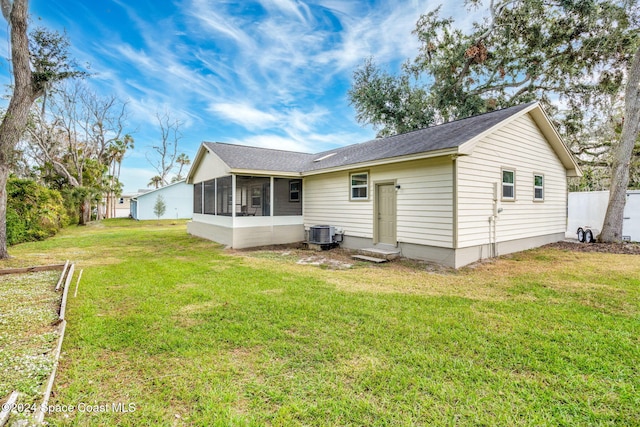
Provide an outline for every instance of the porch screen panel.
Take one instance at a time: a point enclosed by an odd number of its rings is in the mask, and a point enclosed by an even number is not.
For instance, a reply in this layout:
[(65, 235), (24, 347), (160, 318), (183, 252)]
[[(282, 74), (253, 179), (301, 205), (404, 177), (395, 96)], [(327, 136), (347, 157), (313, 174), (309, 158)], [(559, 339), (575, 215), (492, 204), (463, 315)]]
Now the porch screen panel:
[(202, 201), (203, 196), (202, 193), (203, 183), (195, 183), (193, 187), (193, 193), (194, 191), (193, 198), (193, 213), (195, 213), (200, 214), (204, 212), (202, 210), (203, 206), (203, 199)]
[[(215, 180), (204, 181), (204, 199), (203, 203), (204, 207), (204, 214), (208, 214), (212, 215), (215, 214)], [(197, 195), (194, 193), (194, 200)]]
[(225, 176), (227, 177), (217, 178), (217, 215), (230, 216), (232, 215), (232, 176)]
[(302, 216), (302, 181), (299, 179), (275, 178), (274, 181), (274, 216)]
[(270, 216), (270, 178), (266, 177), (242, 176), (236, 176), (236, 216)]

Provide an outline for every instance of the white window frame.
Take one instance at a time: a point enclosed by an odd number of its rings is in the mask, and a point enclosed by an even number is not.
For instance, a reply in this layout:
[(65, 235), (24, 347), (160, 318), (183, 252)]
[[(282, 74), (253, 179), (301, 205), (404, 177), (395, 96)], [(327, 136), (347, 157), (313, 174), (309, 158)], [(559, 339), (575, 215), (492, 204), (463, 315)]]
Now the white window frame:
[[(249, 196), (251, 203), (251, 207), (254, 208), (260, 208), (262, 205), (262, 188), (258, 186), (253, 186), (251, 187), (250, 188), (250, 192)], [(257, 195), (253, 195), (256, 191), (257, 189)], [(256, 201), (257, 199), (258, 203), (256, 205)]]
[[(369, 171), (360, 171), (358, 172), (354, 172), (349, 174), (349, 196), (350, 200), (358, 201), (362, 201), (369, 200)], [(362, 175), (366, 176), (366, 183), (362, 184), (354, 185), (353, 182), (353, 177), (357, 175)], [(366, 195), (363, 197), (354, 197), (353, 190), (357, 188), (357, 189), (364, 188), (366, 191)]]
[[(302, 181), (300, 180), (290, 180), (289, 183), (289, 201), (292, 202), (300, 202), (301, 198), (300, 195), (302, 187)], [(295, 185), (297, 185), (297, 189), (293, 189)]]
[[(503, 168), (501, 171), (501, 183), (502, 181), (501, 190), (501, 199), (504, 201), (516, 201), (516, 173), (515, 169)], [(504, 182), (504, 175), (505, 171), (511, 173), (513, 178), (512, 183)], [(505, 196), (505, 187), (510, 187), (512, 190), (512, 197)]]
[[(533, 200), (536, 201), (544, 201), (545, 192), (544, 188), (545, 180), (544, 175), (539, 173), (534, 173), (533, 178), (533, 190), (534, 196)], [(537, 185), (536, 182), (536, 177), (540, 177), (542, 181), (542, 185)], [(536, 190), (540, 190), (542, 194), (542, 196), (537, 198), (536, 194)]]

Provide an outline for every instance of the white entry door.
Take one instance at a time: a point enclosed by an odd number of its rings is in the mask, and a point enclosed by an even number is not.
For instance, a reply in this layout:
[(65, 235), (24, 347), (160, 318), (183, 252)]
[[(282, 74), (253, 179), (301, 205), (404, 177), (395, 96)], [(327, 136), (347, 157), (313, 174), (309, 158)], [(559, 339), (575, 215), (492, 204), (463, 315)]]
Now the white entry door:
[(396, 233), (396, 193), (394, 184), (380, 184), (376, 186), (376, 191), (377, 227), (378, 243), (388, 244), (394, 246), (397, 244)]

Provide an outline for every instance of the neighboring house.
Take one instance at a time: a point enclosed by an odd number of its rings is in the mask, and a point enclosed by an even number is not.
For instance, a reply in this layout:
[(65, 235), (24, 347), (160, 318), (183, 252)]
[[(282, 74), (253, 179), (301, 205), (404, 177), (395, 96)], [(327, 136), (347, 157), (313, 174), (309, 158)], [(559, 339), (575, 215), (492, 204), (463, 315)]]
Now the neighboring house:
[[(125, 218), (129, 216), (130, 212), (130, 205), (131, 199), (136, 195), (123, 195), (125, 194), (115, 197), (114, 201), (115, 205), (111, 211), (109, 217), (118, 218)], [(104, 197), (98, 207), (99, 212), (99, 216), (102, 220), (107, 217), (107, 199)]]
[[(592, 192), (571, 192), (568, 196), (568, 215), (567, 236), (576, 238), (578, 228), (583, 227), (590, 227), (598, 232), (602, 230), (609, 200), (609, 191), (594, 191)], [(624, 240), (640, 242), (640, 190), (628, 190), (626, 194), (626, 201), (623, 218), (623, 225), (622, 236)]]
[(157, 219), (154, 209), (159, 196), (162, 196), (166, 207), (165, 212), (159, 219), (185, 219), (192, 218), (193, 214), (193, 186), (183, 181), (178, 182), (150, 191), (138, 195), (131, 200), (131, 217), (138, 220), (144, 220)]
[(567, 177), (581, 175), (579, 167), (538, 103), (530, 103), (408, 133), (370, 141), (316, 154), (309, 154), (219, 143), (202, 143), (186, 181), (194, 184), (193, 222), (188, 223), (188, 232), (237, 248), (304, 241), (306, 228), (316, 225), (330, 225), (343, 230), (342, 246), (347, 248), (396, 247), (406, 257), (433, 261), (457, 268), (480, 259), (530, 248), (563, 239), (565, 235), (567, 206)]
[(115, 218), (127, 218), (130, 213), (130, 207), (132, 198), (136, 195), (123, 195), (115, 198)]

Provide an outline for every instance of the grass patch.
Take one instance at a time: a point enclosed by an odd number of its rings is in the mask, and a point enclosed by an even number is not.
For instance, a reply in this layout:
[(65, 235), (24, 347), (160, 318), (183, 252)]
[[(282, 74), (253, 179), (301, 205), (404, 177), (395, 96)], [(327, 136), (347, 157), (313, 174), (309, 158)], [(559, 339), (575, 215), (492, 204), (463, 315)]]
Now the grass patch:
[(135, 412), (122, 411), (54, 413), (46, 419), (53, 425), (167, 425), (254, 426), (273, 425), (635, 425), (640, 417), (640, 264), (635, 256), (575, 253), (542, 248), (456, 272), (425, 271), (408, 262), (335, 270), (297, 264), (297, 257), (266, 252), (229, 254), (216, 244), (186, 235), (185, 226), (120, 220), (102, 222), (100, 226), (68, 229), (52, 240), (15, 246), (11, 253), (23, 262), (44, 264), (71, 258), (84, 272), (77, 299), (69, 299), (67, 332), (52, 404), (87, 405), (135, 404)]

